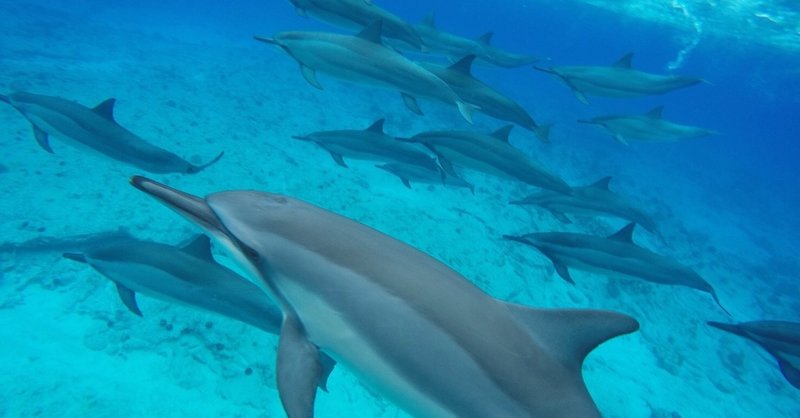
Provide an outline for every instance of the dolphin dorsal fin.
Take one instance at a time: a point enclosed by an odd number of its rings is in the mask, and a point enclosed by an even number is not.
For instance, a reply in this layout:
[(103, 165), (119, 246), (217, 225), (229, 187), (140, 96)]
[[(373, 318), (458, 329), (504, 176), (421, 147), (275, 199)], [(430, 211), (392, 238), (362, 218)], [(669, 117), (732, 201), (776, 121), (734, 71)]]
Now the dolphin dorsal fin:
[(447, 68), (451, 70), (467, 76), (472, 76), (471, 72), (471, 68), (473, 63), (476, 56), (475, 54), (470, 54), (465, 56)]
[(385, 118), (382, 118), (377, 120), (367, 128), (364, 130), (367, 131), (382, 134), (384, 133), (384, 126)]
[(633, 234), (636, 224), (635, 222), (631, 222), (621, 229), (613, 234), (607, 237), (609, 239), (627, 243), (633, 244)]
[(509, 136), (510, 132), (514, 125), (509, 124), (499, 129), (491, 134), (491, 136), (507, 143), (509, 142)]
[(214, 261), (211, 251), (211, 243), (209, 237), (203, 234), (200, 234), (189, 240), (181, 246), (181, 251), (207, 261)]
[(534, 309), (514, 304), (506, 303), (512, 313), (519, 322), (528, 327), (531, 332), (554, 356), (558, 358), (566, 365), (578, 372), (586, 356), (595, 348), (602, 343), (614, 337), (633, 332), (639, 328), (639, 323), (632, 317), (622, 314), (608, 311), (576, 309)]
[(434, 12), (430, 12), (429, 14), (425, 16), (421, 23), (422, 25), (427, 26), (431, 28), (435, 28), (436, 27), (435, 22), (435, 14)]
[(604, 190), (609, 190), (609, 184), (612, 179), (612, 176), (606, 176), (593, 183), (589, 185), (589, 187), (596, 188)]
[(356, 36), (365, 40), (380, 44), (382, 44), (381, 37), (382, 33), (383, 19), (377, 19), (367, 26), (360, 32)]
[(634, 53), (630, 52), (619, 59), (613, 66), (618, 68), (622, 68), (631, 69), (632, 67), (632, 60)]
[(661, 119), (664, 106), (660, 105), (652, 109), (646, 113), (646, 116), (650, 118), (657, 119)]
[(111, 121), (116, 122), (114, 118), (114, 107), (116, 100), (115, 98), (110, 98), (100, 103), (92, 109), (95, 113)]
[(490, 45), (494, 32), (490, 31), (485, 33), (478, 38), (478, 42), (479, 42), (485, 45)]

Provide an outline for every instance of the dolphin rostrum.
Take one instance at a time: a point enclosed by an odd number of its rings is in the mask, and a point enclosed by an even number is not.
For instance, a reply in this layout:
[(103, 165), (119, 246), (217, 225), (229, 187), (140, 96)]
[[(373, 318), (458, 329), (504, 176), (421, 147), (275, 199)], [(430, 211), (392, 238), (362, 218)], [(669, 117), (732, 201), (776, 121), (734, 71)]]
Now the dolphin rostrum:
[(586, 271), (600, 273), (611, 276), (622, 276), (661, 284), (685, 286), (709, 293), (722, 310), (729, 313), (721, 304), (713, 287), (693, 270), (670, 258), (657, 254), (634, 243), (632, 236), (636, 223), (630, 223), (617, 232), (607, 237), (602, 237), (585, 234), (553, 232), (549, 233), (533, 233), (520, 236), (504, 236), (504, 238), (535, 247), (552, 262), (556, 271), (565, 281), (575, 284), (569, 272), (570, 267)]
[(256, 40), (275, 45), (281, 48), (299, 63), (303, 76), (313, 87), (322, 88), (316, 77), (316, 70), (344, 80), (387, 88), (400, 91), (405, 104), (413, 113), (422, 114), (414, 96), (427, 97), (450, 104), (455, 104), (464, 118), (471, 123), (471, 113), (474, 106), (463, 101), (444, 81), (394, 50), (383, 45), (381, 41), (382, 21), (378, 19), (356, 36), (322, 32), (281, 32), (270, 38), (255, 36)]
[(571, 187), (557, 176), (548, 172), (536, 164), (524, 153), (510, 144), (508, 137), (513, 125), (508, 125), (491, 134), (487, 134), (469, 131), (433, 131), (420, 133), (410, 138), (398, 138), (398, 140), (423, 144), (436, 154), (443, 169), (449, 174), (456, 175), (452, 165), (458, 165), (502, 177), (514, 179), (533, 186), (544, 188), (562, 193), (571, 193)]
[(637, 139), (650, 142), (669, 142), (703, 137), (713, 135), (718, 135), (718, 132), (698, 127), (679, 124), (662, 119), (663, 106), (658, 106), (643, 115), (610, 115), (597, 117), (587, 120), (581, 120), (577, 122), (603, 126), (611, 133), (618, 142), (628, 145), (628, 139)]
[(702, 78), (674, 75), (661, 75), (644, 72), (632, 68), (631, 61), (634, 53), (629, 53), (616, 62), (613, 66), (567, 66), (553, 67), (548, 69), (537, 67), (534, 68), (554, 75), (562, 80), (570, 87), (577, 98), (583, 103), (588, 104), (587, 95), (591, 95), (607, 97), (624, 98), (661, 94), (703, 82)]
[(582, 310), (539, 310), (504, 302), (490, 296), (441, 262), (391, 237), (355, 221), (291, 197), (255, 191), (225, 191), (200, 198), (139, 176), (131, 178), (132, 184), (206, 230), (228, 248), (278, 304), (283, 313), (276, 376), (280, 399), (289, 418), (311, 417), (320, 372), (319, 355), (324, 352), (351, 369), (362, 381), (413, 415), (421, 417), (601, 417), (580, 376), (583, 357), (604, 340), (639, 329), (637, 321), (625, 315), (604, 311)]
[(548, 143), (550, 126), (537, 124), (523, 107), (511, 99), (479, 80), (473, 77), (471, 71), (472, 64), (476, 56), (468, 55), (448, 67), (427, 63), (420, 64), (445, 82), (464, 100), (477, 106), (480, 111), (492, 117), (514, 123), (535, 133), (540, 140)]
[(772, 355), (777, 361), (782, 374), (789, 383), (796, 388), (800, 390), (800, 323), (785, 321), (754, 321), (735, 324), (728, 324), (716, 322), (708, 322), (709, 325), (754, 341)]
[(572, 214), (584, 216), (615, 216), (639, 224), (651, 233), (656, 233), (656, 223), (650, 216), (636, 207), (623, 197), (609, 190), (610, 176), (601, 179), (589, 185), (580, 187), (573, 187), (571, 195), (546, 191), (542, 191), (531, 195), (521, 200), (509, 202), (515, 205), (537, 205), (549, 211), (560, 221), (566, 223), (572, 223), (567, 214)]
[(194, 165), (174, 154), (145, 141), (117, 123), (113, 115), (115, 99), (107, 99), (92, 109), (74, 102), (58, 97), (19, 92), (6, 96), (0, 95), (0, 100), (10, 104), (31, 122), (37, 143), (48, 152), (54, 152), (49, 144), (49, 135), (54, 135), (79, 148), (87, 148), (114, 159), (153, 173), (196, 173), (215, 163), (223, 156), (222, 152), (209, 162), (201, 165)]

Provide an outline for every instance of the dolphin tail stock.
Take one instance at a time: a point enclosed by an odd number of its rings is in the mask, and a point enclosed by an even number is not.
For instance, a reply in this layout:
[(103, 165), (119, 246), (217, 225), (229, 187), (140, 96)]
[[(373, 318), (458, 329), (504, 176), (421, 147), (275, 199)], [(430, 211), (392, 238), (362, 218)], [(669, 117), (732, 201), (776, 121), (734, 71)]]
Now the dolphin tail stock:
[(10, 103), (10, 98), (8, 96), (0, 94), (0, 101), (11, 104)]
[(200, 165), (191, 165), (189, 169), (187, 170), (187, 174), (193, 174), (197, 173), (214, 164), (220, 160), (223, 156), (224, 155), (224, 151), (218, 154), (215, 158), (208, 162), (204, 164)]
[(63, 253), (62, 256), (67, 259), (68, 259), (82, 263), (86, 263), (88, 262), (84, 254), (76, 253)]

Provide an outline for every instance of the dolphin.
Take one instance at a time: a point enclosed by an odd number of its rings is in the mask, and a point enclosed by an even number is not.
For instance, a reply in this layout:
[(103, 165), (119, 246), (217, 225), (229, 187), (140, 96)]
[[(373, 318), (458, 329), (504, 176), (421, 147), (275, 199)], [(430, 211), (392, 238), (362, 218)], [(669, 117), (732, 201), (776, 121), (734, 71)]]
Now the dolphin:
[(255, 36), (256, 40), (276, 45), (285, 51), (300, 64), (302, 74), (311, 85), (317, 88), (322, 88), (316, 78), (316, 71), (321, 71), (338, 78), (353, 82), (378, 86), (400, 91), (405, 104), (413, 113), (422, 114), (414, 96), (421, 96), (456, 105), (464, 118), (471, 123), (471, 113), (474, 106), (465, 102), (443, 81), (422, 67), (381, 43), (382, 20), (377, 20), (355, 36), (321, 32), (281, 32), (270, 38)]
[(134, 237), (124, 228), (118, 228), (117, 230), (73, 235), (67, 236), (41, 236), (24, 241), (8, 241), (0, 242), (0, 253), (11, 253), (15, 254), (26, 253), (35, 253), (58, 252), (70, 251), (74, 252), (84, 251), (95, 246), (119, 241), (130, 241)]
[(456, 175), (452, 165), (456, 164), (490, 174), (513, 179), (535, 186), (567, 194), (571, 193), (571, 187), (557, 176), (548, 172), (536, 164), (524, 153), (510, 144), (508, 137), (513, 125), (508, 125), (490, 134), (486, 134), (468, 131), (433, 131), (420, 133), (410, 138), (398, 138), (398, 140), (423, 144), (436, 154), (442, 167), (448, 174)]
[[(237, 320), (272, 334), (279, 334), (283, 314), (261, 289), (233, 271), (219, 264), (213, 259), (209, 238), (205, 235), (198, 235), (180, 247), (135, 239), (111, 241), (105, 244), (99, 244), (81, 253), (63, 253), (65, 258), (87, 264), (113, 282), (124, 305), (134, 314), (142, 316), (136, 300), (136, 293), (141, 293), (159, 299), (209, 311)], [(320, 387), (326, 391), (327, 379), (336, 362), (327, 357), (321, 357), (323, 375), (319, 382)]]
[(784, 321), (754, 321), (736, 324), (730, 324), (715, 322), (708, 322), (709, 325), (754, 341), (772, 355), (777, 361), (782, 374), (789, 383), (796, 388), (800, 390), (800, 323)]
[(684, 286), (709, 293), (722, 310), (729, 314), (721, 304), (713, 287), (694, 271), (672, 259), (655, 253), (635, 244), (632, 237), (636, 223), (630, 223), (617, 232), (607, 237), (600, 237), (586, 234), (554, 232), (550, 233), (533, 233), (520, 236), (505, 235), (504, 238), (535, 247), (544, 255), (551, 260), (557, 273), (567, 282), (574, 284), (568, 268), (572, 267), (581, 270), (613, 276), (621, 276), (660, 284)]
[(321, 20), (350, 29), (361, 30), (378, 20), (383, 22), (383, 36), (396, 39), (418, 51), (424, 49), (423, 41), (412, 25), (399, 17), (365, 0), (290, 0), (300, 15), (305, 16), (309, 14)]
[(720, 134), (716, 131), (672, 122), (662, 119), (663, 106), (658, 106), (643, 115), (611, 115), (596, 117), (589, 120), (578, 120), (578, 122), (603, 126), (611, 133), (618, 142), (627, 145), (629, 139), (637, 139), (652, 142), (669, 142), (697, 138)]
[(344, 130), (322, 131), (300, 136), (292, 136), (296, 139), (313, 142), (328, 152), (337, 164), (346, 168), (344, 157), (357, 159), (387, 161), (421, 166), (433, 170), (441, 171), (436, 162), (429, 154), (413, 145), (397, 141), (384, 133), (384, 119), (379, 119), (364, 130)]
[(534, 67), (537, 69), (554, 75), (562, 80), (570, 87), (577, 98), (584, 104), (589, 104), (586, 95), (620, 98), (637, 97), (667, 93), (673, 90), (704, 82), (702, 78), (674, 75), (661, 75), (643, 72), (632, 68), (631, 61), (634, 53), (629, 53), (621, 58), (612, 66), (566, 66), (547, 68)]
[(411, 181), (415, 182), (433, 184), (441, 184), (452, 187), (467, 188), (474, 194), (474, 186), (459, 177), (446, 174), (438, 165), (434, 168), (421, 165), (401, 163), (385, 163), (387, 164), (376, 165), (375, 167), (390, 173), (398, 177), (407, 188), (411, 188)]
[(517, 201), (509, 202), (514, 205), (537, 205), (549, 211), (560, 221), (566, 223), (572, 223), (566, 213), (586, 216), (615, 216), (639, 224), (651, 233), (657, 233), (656, 222), (648, 215), (632, 204), (627, 199), (609, 190), (609, 183), (613, 177), (607, 176), (587, 186), (572, 188), (573, 193), (569, 195), (547, 191), (542, 191)]
[(489, 296), (458, 273), (428, 255), (370, 227), (289, 196), (253, 191), (224, 191), (200, 198), (137, 175), (131, 179), (133, 185), (198, 225), (228, 248), (277, 302), (283, 313), (276, 374), (279, 394), (288, 418), (312, 417), (319, 369), (319, 353), (324, 352), (354, 372), (363, 382), (414, 416), (435, 418), (452, 417), (601, 417), (581, 377), (582, 360), (592, 349), (607, 339), (639, 329), (636, 319), (617, 313), (589, 310), (540, 310), (504, 302)]
[(172, 153), (147, 142), (120, 125), (115, 120), (113, 115), (115, 102), (113, 98), (107, 99), (92, 109), (74, 102), (57, 97), (21, 92), (16, 92), (6, 96), (0, 94), (0, 101), (8, 103), (21, 113), (32, 125), (36, 141), (46, 152), (53, 153), (49, 140), (49, 135), (54, 135), (79, 148), (88, 149), (152, 173), (170, 173), (174, 172), (188, 174), (196, 173), (215, 163), (224, 155), (223, 151), (209, 162), (201, 165), (194, 165)]
[(472, 64), (476, 56), (472, 54), (464, 57), (455, 63), (446, 67), (429, 63), (421, 63), (422, 66), (447, 83), (456, 93), (460, 97), (466, 101), (477, 106), (482, 112), (492, 117), (514, 123), (535, 133), (538, 138), (545, 142), (549, 141), (550, 125), (538, 125), (523, 107), (511, 99), (479, 80), (473, 77), (471, 70)]

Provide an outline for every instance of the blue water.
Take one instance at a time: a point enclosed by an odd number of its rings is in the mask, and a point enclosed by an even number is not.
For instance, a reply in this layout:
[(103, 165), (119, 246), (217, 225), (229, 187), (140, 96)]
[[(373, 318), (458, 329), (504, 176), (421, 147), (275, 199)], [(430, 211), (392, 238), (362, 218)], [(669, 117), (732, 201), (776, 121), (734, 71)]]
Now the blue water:
[[(737, 7), (698, 1), (432, 1), (375, 0), (377, 4), (414, 23), (435, 10), (438, 28), (472, 38), (493, 30), (496, 47), (550, 58), (546, 65), (610, 65), (626, 53), (635, 52), (633, 67), (651, 72), (701, 76), (709, 82), (659, 96), (634, 99), (592, 98), (590, 107), (580, 103), (562, 82), (529, 68), (503, 69), (484, 65), (474, 68), (474, 75), (514, 98), (540, 122), (554, 122), (551, 145), (540, 144), (527, 132), (515, 127), (510, 141), (575, 186), (613, 174), (612, 188), (654, 214), (662, 229), (664, 240), (637, 231), (636, 242), (688, 264), (714, 285), (733, 318), (726, 316), (701, 292), (575, 272), (576, 286), (562, 282), (544, 256), (501, 240), (501, 235), (554, 230), (609, 234), (625, 224), (619, 220), (583, 219), (564, 226), (546, 212), (510, 207), (506, 201), (534, 190), (510, 181), (472, 173), (477, 192), (424, 185), (410, 190), (369, 163), (355, 162), (343, 170), (321, 149), (292, 140), (291, 136), (320, 130), (361, 128), (384, 116), (388, 133), (402, 137), (429, 129), (471, 129), (490, 132), (506, 124), (478, 114), (471, 128), (449, 107), (421, 99), (425, 118), (409, 113), (396, 93), (357, 86), (319, 75), (324, 91), (307, 85), (292, 58), (251, 38), (286, 30), (341, 30), (295, 13), (288, 1), (190, 2), (0, 1), (0, 94), (21, 90), (68, 98), (89, 106), (116, 96), (118, 122), (142, 137), (199, 164), (224, 149), (222, 161), (199, 174), (153, 176), (171, 185), (200, 195), (221, 190), (249, 188), (289, 194), (366, 223), (441, 259), (495, 297), (532, 306), (612, 309), (630, 314), (643, 324), (640, 332), (606, 342), (586, 360), (583, 376), (598, 407), (606, 417), (800, 417), (800, 393), (783, 379), (772, 357), (752, 343), (708, 328), (705, 321), (800, 320), (798, 242), (800, 95), (800, 9), (791, 2), (736, 2)], [(282, 417), (274, 376), (276, 338), (217, 316), (141, 297), (143, 318), (132, 316), (119, 301), (112, 285), (96, 272), (61, 258), (60, 251), (16, 251), (0, 255), (0, 416), (195, 416)], [(52, 140), (54, 156), (36, 146), (28, 121), (0, 102), (0, 192), (0, 244), (129, 228), (139, 238), (175, 243), (197, 230), (126, 184), (135, 169)], [(611, 113), (643, 113), (660, 104), (667, 119), (720, 131), (720, 136), (673, 143), (621, 145), (600, 128), (576, 124), (575, 120)], [(331, 376), (330, 392), (317, 395), (316, 416), (405, 417), (395, 405), (367, 389), (342, 366)], [(221, 250), (214, 255), (224, 264), (234, 264)]]

